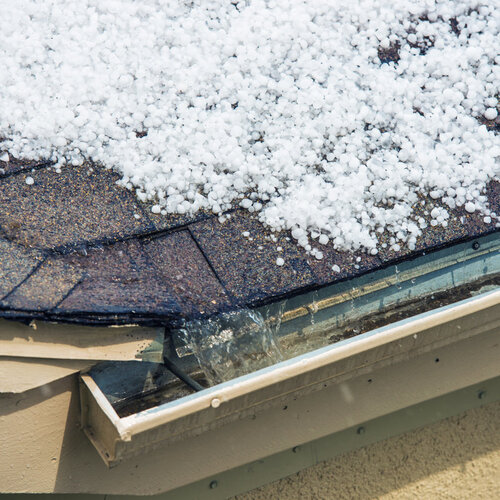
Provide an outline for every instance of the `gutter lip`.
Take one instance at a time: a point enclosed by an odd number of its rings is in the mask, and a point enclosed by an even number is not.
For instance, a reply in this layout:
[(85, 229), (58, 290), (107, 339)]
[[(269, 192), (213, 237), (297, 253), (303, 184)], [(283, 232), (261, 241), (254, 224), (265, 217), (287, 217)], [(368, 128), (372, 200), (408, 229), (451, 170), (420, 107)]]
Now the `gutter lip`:
[[(218, 400), (216, 405), (223, 404), (248, 393), (282, 382), (295, 376), (304, 374), (359, 353), (407, 337), (449, 321), (459, 319), (463, 317), (500, 304), (500, 288), (483, 294), (394, 323), (310, 352), (204, 390), (197, 393), (120, 419), (109, 402), (105, 401), (106, 413), (113, 423), (124, 440), (129, 441), (133, 436), (195, 413), (214, 407), (214, 400)], [(88, 384), (89, 375), (82, 375), (84, 382)]]

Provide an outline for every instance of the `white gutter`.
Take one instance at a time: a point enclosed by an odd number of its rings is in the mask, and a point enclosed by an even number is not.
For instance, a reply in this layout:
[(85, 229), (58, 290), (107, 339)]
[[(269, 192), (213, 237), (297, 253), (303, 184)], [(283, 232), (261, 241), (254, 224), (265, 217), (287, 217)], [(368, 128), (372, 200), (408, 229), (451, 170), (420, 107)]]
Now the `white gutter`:
[[(338, 383), (367, 371), (399, 362), (403, 359), (415, 357), (425, 352), (488, 332), (500, 333), (500, 290), (488, 293), (408, 319), (326, 347), (169, 403), (126, 417), (120, 418), (89, 375), (82, 375), (82, 412), (83, 427), (108, 464), (113, 464), (128, 456), (136, 454), (161, 441), (170, 442), (200, 433), (241, 417), (245, 412), (261, 410), (280, 403), (284, 397), (309, 393), (318, 390), (330, 383)], [(108, 423), (99, 422), (103, 417)]]

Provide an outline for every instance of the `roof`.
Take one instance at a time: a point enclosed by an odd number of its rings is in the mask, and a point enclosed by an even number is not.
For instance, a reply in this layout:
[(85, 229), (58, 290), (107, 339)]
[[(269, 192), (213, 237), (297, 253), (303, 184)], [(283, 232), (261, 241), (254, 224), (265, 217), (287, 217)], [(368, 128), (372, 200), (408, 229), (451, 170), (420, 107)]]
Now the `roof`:
[[(0, 317), (26, 320), (37, 319), (96, 324), (164, 324), (182, 317), (197, 317), (235, 308), (252, 307), (353, 277), (424, 252), (495, 231), (495, 224), (485, 224), (481, 214), (454, 208), (447, 228), (429, 225), (420, 238), (414, 251), (381, 249), (377, 256), (339, 251), (327, 246), (322, 261), (310, 256), (285, 232), (272, 235), (248, 212), (234, 208), (226, 221), (220, 222), (218, 217), (204, 212), (194, 215), (154, 215), (148, 204), (140, 202), (133, 192), (117, 185), (119, 175), (98, 166), (63, 167), (59, 174), (47, 163), (14, 161), (0, 164)], [(500, 214), (500, 183), (492, 180), (486, 189), (491, 210)], [(276, 265), (277, 257), (283, 257), (285, 264), (281, 267)], [(28, 176), (34, 179), (33, 185), (25, 183)], [(340, 272), (332, 271), (334, 265), (339, 266)]]

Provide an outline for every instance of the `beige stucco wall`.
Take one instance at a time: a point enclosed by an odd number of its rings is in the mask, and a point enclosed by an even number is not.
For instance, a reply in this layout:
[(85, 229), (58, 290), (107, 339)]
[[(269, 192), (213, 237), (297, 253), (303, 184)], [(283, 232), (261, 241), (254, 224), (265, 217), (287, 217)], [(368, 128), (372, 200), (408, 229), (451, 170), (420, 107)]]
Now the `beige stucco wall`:
[(486, 499), (491, 500), (500, 499), (500, 401), (484, 407), (467, 411), (463, 414), (366, 447), (311, 467), (289, 477), (237, 497), (238, 500), (264, 500), (375, 499)]
[[(337, 499), (399, 498), (438, 499), (500, 499), (500, 457), (500, 401), (406, 434), (372, 445), (303, 471), (296, 475), (242, 496), (238, 500)], [(34, 491), (47, 492), (51, 491), (104, 492), (134, 494), (134, 488), (145, 486), (154, 492), (163, 491), (162, 482), (173, 456), (178, 457), (184, 442), (172, 451), (168, 447), (128, 461), (108, 471), (89, 441), (79, 428), (79, 406), (76, 376), (68, 376), (50, 384), (18, 394), (0, 394), (0, 491), (21, 492)], [(196, 440), (196, 450), (204, 446), (203, 437)], [(102, 500), (102, 495), (93, 498)], [(219, 438), (224, 439), (223, 430)]]
[[(500, 499), (500, 403), (497, 402), (396, 437), (366, 447), (312, 467), (290, 477), (241, 496), (237, 500), (352, 499), (407, 499)], [(133, 462), (107, 471), (92, 446), (78, 428), (75, 419), (70, 418), (68, 425), (63, 408), (70, 409), (71, 415), (77, 416), (77, 405), (70, 390), (74, 382), (70, 376), (52, 385), (52, 393), (48, 394), (46, 389), (34, 389), (32, 398), (6, 397), (0, 398), (0, 441), (2, 445), (0, 456), (0, 486), (7, 491), (31, 491), (36, 484), (38, 490), (52, 491), (64, 488), (67, 480), (76, 483), (76, 491), (85, 491), (85, 485), (92, 486), (87, 474), (92, 475), (96, 484), (108, 475), (121, 483), (133, 484), (155, 465), (154, 454), (137, 469)], [(11, 425), (5, 425), (9, 414), (8, 401), (15, 406), (19, 432), (1, 432), (14, 429)], [(159, 477), (160, 470), (165, 471), (165, 462), (161, 461), (152, 477)], [(44, 419), (40, 420), (40, 413), (35, 410), (42, 405)], [(59, 427), (67, 429), (64, 435), (56, 431)], [(102, 499), (102, 495), (88, 498)]]

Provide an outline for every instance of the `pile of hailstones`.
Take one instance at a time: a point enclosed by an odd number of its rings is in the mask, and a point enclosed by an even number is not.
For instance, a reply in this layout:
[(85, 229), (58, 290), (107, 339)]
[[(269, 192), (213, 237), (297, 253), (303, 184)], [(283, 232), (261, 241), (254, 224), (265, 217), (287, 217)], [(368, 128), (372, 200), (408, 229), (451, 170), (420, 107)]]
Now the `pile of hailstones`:
[[(17, 157), (54, 160), (58, 169), (64, 164), (79, 165), (89, 160), (120, 171), (123, 185), (135, 190), (142, 200), (150, 200), (156, 213), (194, 213), (203, 208), (220, 214), (237, 204), (253, 213), (272, 230), (290, 229), (294, 239), (319, 259), (322, 245), (330, 243), (339, 249), (377, 251), (381, 233), (391, 235), (385, 244), (397, 250), (403, 244), (414, 249), (416, 239), (427, 224), (447, 226), (451, 208), (462, 207), (468, 212), (480, 211), (485, 222), (497, 223), (486, 202), (485, 187), (499, 175), (500, 140), (498, 126), (500, 8), (496, 2), (476, 0), (359, 0), (312, 0), (225, 0), (181, 2), (115, 0), (111, 2), (69, 0), (8, 0), (3, 4), (0, 37), (0, 137), (4, 137), (2, 148)], [(425, 198), (432, 200), (416, 216), (415, 207)]]

